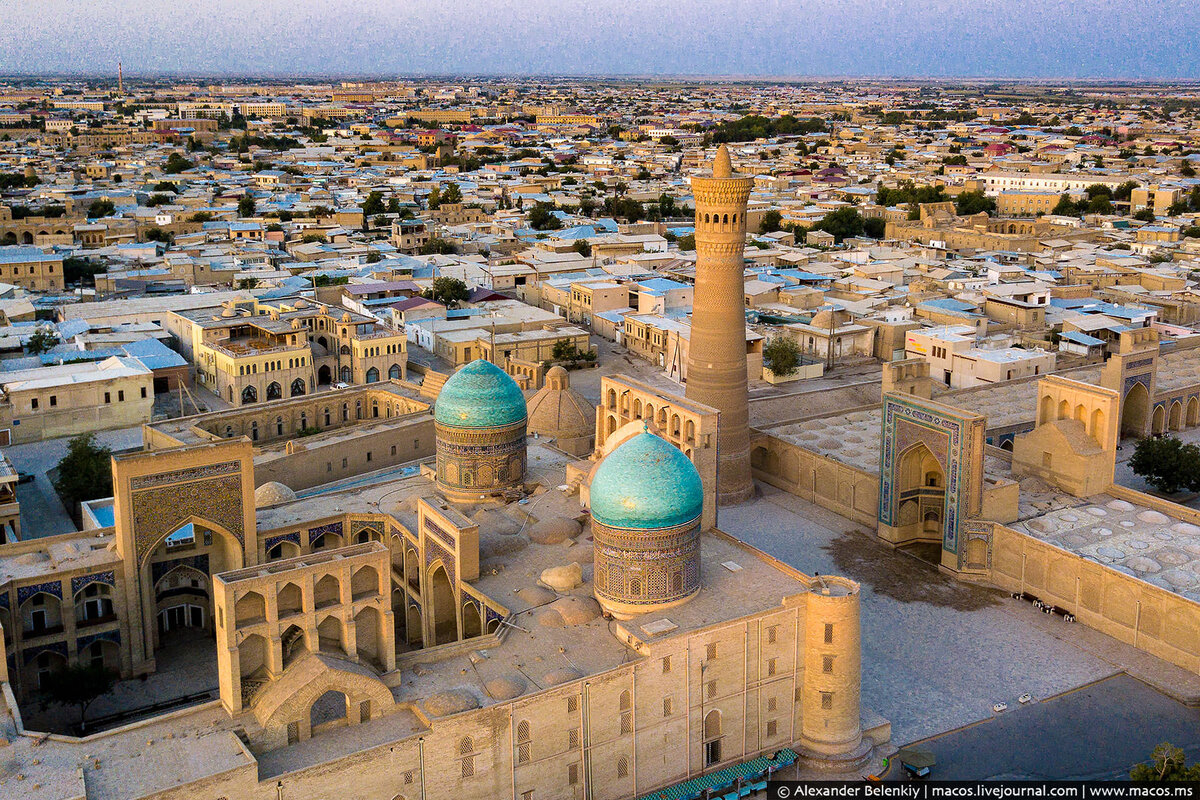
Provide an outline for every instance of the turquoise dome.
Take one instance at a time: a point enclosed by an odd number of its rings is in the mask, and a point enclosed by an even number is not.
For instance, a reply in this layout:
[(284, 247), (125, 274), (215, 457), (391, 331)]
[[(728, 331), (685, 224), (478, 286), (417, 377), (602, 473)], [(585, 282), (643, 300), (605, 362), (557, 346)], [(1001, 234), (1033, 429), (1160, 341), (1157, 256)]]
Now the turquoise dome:
[(447, 380), (436, 399), (434, 417), (438, 423), (448, 426), (466, 428), (483, 428), (505, 426), (519, 422), (527, 418), (526, 402), (522, 392), (514, 380), (491, 362), (480, 359), (466, 365)]
[(703, 487), (698, 471), (684, 453), (660, 437), (647, 431), (636, 435), (614, 449), (599, 465), (590, 485), (591, 514), (595, 520), (612, 527), (649, 529), (670, 527), (688, 522), (701, 515), (703, 503)]

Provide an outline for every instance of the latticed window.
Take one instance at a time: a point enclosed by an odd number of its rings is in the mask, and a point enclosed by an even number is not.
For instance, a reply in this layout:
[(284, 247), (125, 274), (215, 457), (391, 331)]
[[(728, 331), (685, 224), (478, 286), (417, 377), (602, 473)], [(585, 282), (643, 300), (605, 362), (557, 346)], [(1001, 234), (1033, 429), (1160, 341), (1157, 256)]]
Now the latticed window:
[(706, 659), (710, 661), (717, 659), (718, 650), (716, 642), (707, 644), (706, 649)]
[(673, 699), (670, 697), (665, 697), (663, 701), (663, 716), (665, 717), (670, 716), (673, 712)]
[(775, 712), (777, 709), (777, 699), (773, 697), (768, 698), (767, 704), (767, 708), (768, 712)]
[(629, 774), (629, 759), (625, 756), (621, 756), (617, 762), (617, 778), (627, 778)]
[(631, 705), (631, 697), (629, 691), (624, 691), (620, 697), (621, 725), (621, 734), (629, 734), (633, 732), (633, 725)]
[(530, 762), (531, 750), (531, 744), (528, 742), (523, 742), (518, 744), (518, 758), (517, 760), (519, 764), (524, 764)]
[(823, 710), (831, 710), (833, 707), (833, 694), (829, 692), (821, 692), (821, 706)]
[(832, 673), (834, 670), (834, 656), (830, 655), (824, 655), (822, 658), (822, 669), (824, 673)]
[(768, 659), (767, 666), (767, 674), (769, 677), (776, 675), (777, 665), (777, 658), (772, 658)]
[(777, 721), (773, 720), (767, 721), (766, 730), (766, 736), (773, 739), (777, 734)]
[(461, 759), (461, 777), (464, 778), (474, 777), (474, 756), (470, 756), (465, 758)]
[(715, 697), (717, 693), (717, 683), (714, 679), (706, 683), (706, 693), (709, 698)]
[(568, 732), (568, 747), (571, 749), (578, 749), (580, 745), (580, 733), (578, 729), (570, 729)]
[(459, 755), (467, 755), (472, 753), (474, 749), (472, 741), (470, 737), (464, 737), (459, 741), (458, 750)]
[(577, 785), (579, 781), (579, 764), (570, 764), (568, 767), (568, 785)]
[(824, 628), (824, 642), (827, 644), (833, 644), (833, 629), (834, 627), (832, 623), (825, 623)]
[(517, 727), (517, 742), (528, 742), (530, 739), (530, 723), (527, 721), (521, 721)]
[(666, 656), (662, 658), (662, 674), (668, 674), (671, 670), (671, 656)]
[(571, 696), (567, 698), (567, 713), (573, 713), (578, 711), (578, 696)]

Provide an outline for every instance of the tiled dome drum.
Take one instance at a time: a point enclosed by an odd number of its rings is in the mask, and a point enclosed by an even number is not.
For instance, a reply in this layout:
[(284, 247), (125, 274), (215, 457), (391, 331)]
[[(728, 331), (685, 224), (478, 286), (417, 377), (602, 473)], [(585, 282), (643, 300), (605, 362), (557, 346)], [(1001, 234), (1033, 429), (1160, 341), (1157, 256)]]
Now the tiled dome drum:
[(527, 414), (524, 396), (512, 378), (487, 360), (476, 360), (462, 368), (445, 382), (435, 403), (436, 464), (438, 488), (451, 500), (467, 501), (476, 500), (482, 495), (493, 495), (521, 485), (524, 479), (526, 460), (526, 432)]
[(646, 431), (633, 437), (613, 450), (597, 468), (590, 486), (596, 598), (605, 609), (620, 619), (679, 605), (694, 596), (700, 590), (700, 521), (703, 505), (703, 486), (695, 466), (680, 450), (659, 437)]

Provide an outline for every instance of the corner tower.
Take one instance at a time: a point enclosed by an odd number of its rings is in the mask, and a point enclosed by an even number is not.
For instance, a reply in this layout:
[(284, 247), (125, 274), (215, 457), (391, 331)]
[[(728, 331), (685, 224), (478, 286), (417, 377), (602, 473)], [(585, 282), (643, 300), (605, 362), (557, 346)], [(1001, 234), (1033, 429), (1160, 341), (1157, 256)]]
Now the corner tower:
[(722, 144), (713, 162), (711, 177), (695, 176), (691, 182), (695, 204), (696, 275), (685, 396), (718, 409), (718, 505), (731, 505), (747, 500), (753, 492), (750, 457), (744, 287), (745, 212), (754, 179), (733, 173), (728, 149)]

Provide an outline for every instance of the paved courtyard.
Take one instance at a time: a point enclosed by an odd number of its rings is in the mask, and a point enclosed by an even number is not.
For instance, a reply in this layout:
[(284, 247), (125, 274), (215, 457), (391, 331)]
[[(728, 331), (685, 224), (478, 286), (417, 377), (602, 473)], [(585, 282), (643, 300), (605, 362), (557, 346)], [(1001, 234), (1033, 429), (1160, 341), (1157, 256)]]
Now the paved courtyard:
[[(1094, 780), (1126, 778), (1133, 763), (1148, 761), (1154, 747), (1165, 741), (1183, 749), (1191, 761), (1200, 753), (1200, 709), (1189, 708), (1126, 675), (1119, 675), (1041, 702), (1022, 707), (1010, 702), (1010, 709), (978, 724), (921, 743), (937, 757), (932, 778), (963, 780)], [(887, 776), (891, 780), (905, 779), (898, 762), (894, 762)]]
[(1198, 690), (1179, 669), (1145, 656), (1098, 632), (1043, 615), (999, 590), (960, 582), (912, 556), (889, 549), (848, 520), (774, 488), (762, 485), (763, 495), (750, 503), (720, 510), (718, 527), (805, 572), (839, 573), (862, 583), (863, 706), (891, 720), (894, 744), (901, 745), (991, 717), (991, 704), (1000, 701), (1016, 706), (1016, 698), (1027, 691), (1035, 698), (1050, 697), (1135, 667), (1152, 677)]

